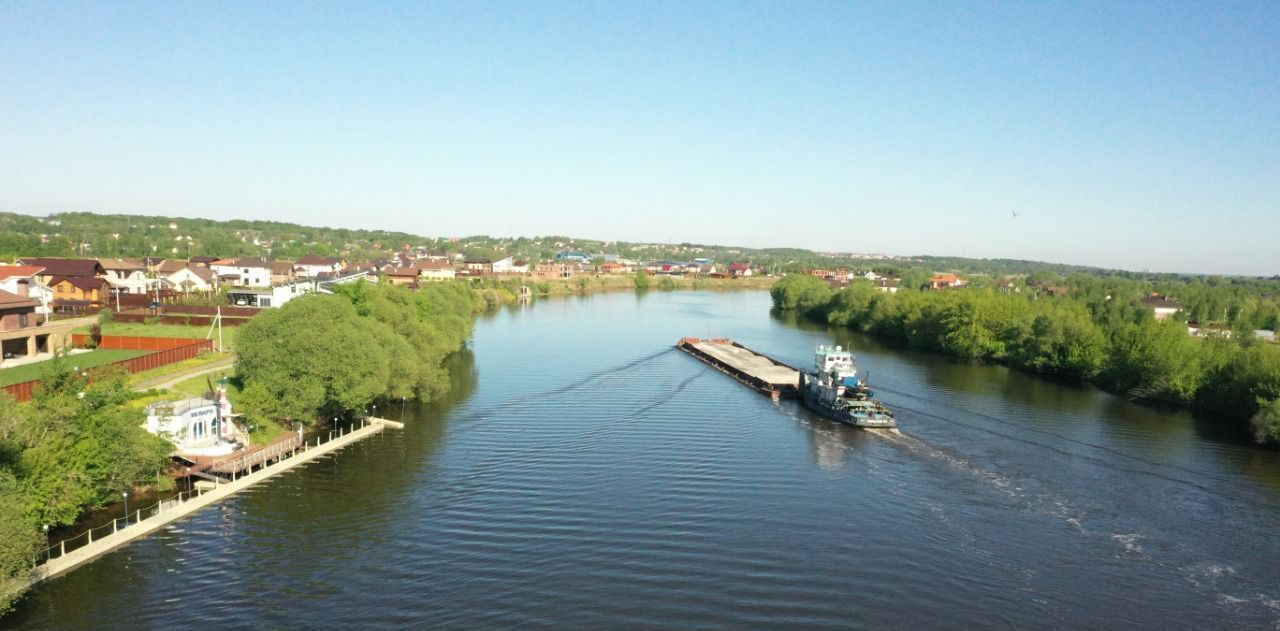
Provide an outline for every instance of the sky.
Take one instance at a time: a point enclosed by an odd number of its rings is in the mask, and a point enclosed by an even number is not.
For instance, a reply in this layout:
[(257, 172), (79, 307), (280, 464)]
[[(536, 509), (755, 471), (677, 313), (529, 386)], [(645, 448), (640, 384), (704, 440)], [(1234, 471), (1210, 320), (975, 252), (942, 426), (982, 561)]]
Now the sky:
[(0, 210), (35, 215), (72, 211), (291, 221), (310, 225), (399, 230), (433, 236), (558, 234), (609, 240), (690, 242), (855, 252), (1028, 259), (1140, 270), (1261, 275), (1280, 274), (1280, 2), (735, 2), (89, 3), (0, 2)]

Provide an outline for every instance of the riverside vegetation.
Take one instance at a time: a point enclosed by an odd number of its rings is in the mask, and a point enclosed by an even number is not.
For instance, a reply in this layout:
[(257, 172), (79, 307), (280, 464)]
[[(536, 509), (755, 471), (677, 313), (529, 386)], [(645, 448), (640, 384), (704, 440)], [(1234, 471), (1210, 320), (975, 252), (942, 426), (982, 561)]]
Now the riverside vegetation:
[[(485, 307), (485, 299), (462, 283), (431, 284), (417, 292), (389, 285), (358, 283), (338, 286), (335, 296), (308, 295), (260, 315), (237, 331), (239, 406), (249, 420), (289, 419), (307, 425), (322, 419), (357, 416), (376, 401), (400, 397), (436, 400), (449, 389), (450, 378), (442, 364), (470, 335), (475, 313)], [(20, 404), (0, 392), (0, 614), (6, 613), (25, 590), (32, 561), (46, 542), (41, 527), (73, 524), (82, 514), (114, 502), (123, 490), (164, 489), (173, 483), (163, 476), (173, 446), (140, 427), (141, 404), (155, 397), (129, 391), (126, 374), (116, 371), (96, 373), (92, 383), (58, 357), (32, 401)]]
[(903, 342), (910, 347), (942, 353), (965, 360), (997, 362), (1026, 371), (1071, 381), (1092, 383), (1132, 399), (1194, 407), (1212, 417), (1234, 423), (1248, 422), (1258, 443), (1280, 444), (1280, 345), (1255, 340), (1249, 326), (1276, 326), (1274, 305), (1249, 288), (1227, 286), (1216, 288), (1185, 284), (1179, 296), (1194, 296), (1187, 309), (1227, 313), (1238, 325), (1232, 336), (1190, 337), (1186, 324), (1176, 318), (1159, 322), (1139, 300), (1151, 286), (1126, 278), (1072, 277), (1064, 282), (1072, 289), (1068, 296), (1052, 297), (1029, 288), (1025, 293), (1000, 293), (992, 289), (964, 289), (933, 292), (904, 289), (896, 293), (880, 292), (868, 282), (857, 282), (836, 291), (817, 278), (796, 275), (783, 278), (770, 290), (776, 309), (797, 311), (805, 317)]

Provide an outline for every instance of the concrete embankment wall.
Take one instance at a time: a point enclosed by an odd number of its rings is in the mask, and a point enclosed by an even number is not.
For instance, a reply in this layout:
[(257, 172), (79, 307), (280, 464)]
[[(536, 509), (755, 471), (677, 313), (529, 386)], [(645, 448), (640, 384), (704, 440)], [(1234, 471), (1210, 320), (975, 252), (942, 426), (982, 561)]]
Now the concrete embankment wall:
[(61, 575), (201, 509), (231, 496), (243, 489), (380, 432), (386, 427), (403, 428), (402, 423), (369, 417), (364, 425), (325, 442), (304, 447), (292, 455), (252, 473), (246, 474), (232, 481), (218, 484), (217, 488), (201, 493), (195, 497), (164, 509), (152, 516), (130, 524), (126, 527), (97, 539), (68, 553), (51, 559), (33, 569), (30, 585)]

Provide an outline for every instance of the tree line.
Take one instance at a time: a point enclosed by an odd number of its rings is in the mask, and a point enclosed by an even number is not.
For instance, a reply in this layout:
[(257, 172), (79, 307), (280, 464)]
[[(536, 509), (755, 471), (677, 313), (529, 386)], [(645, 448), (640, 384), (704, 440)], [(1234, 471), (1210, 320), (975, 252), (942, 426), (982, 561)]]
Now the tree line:
[(837, 291), (813, 276), (792, 275), (778, 282), (770, 291), (776, 308), (797, 311), (809, 318), (896, 340), (914, 348), (942, 353), (966, 360), (1004, 363), (1018, 369), (1072, 381), (1092, 383), (1135, 399), (1191, 406), (1229, 422), (1250, 422), (1258, 442), (1280, 443), (1280, 345), (1255, 340), (1251, 331), (1220, 337), (1190, 337), (1186, 324), (1175, 319), (1159, 321), (1121, 284), (1089, 281), (1090, 287), (1077, 287), (1069, 297), (1051, 297), (1039, 292), (1001, 293), (991, 289), (969, 289), (933, 292), (905, 289), (896, 293), (880, 292), (868, 282), (856, 282)]
[(474, 313), (484, 305), (468, 287), (460, 283), (432, 283), (415, 292), (395, 285), (360, 282), (334, 286), (335, 295), (311, 295), (292, 300), (279, 309), (268, 310), (241, 327), (237, 341), (238, 354), (237, 375), (243, 387), (242, 406), (256, 414), (308, 424), (318, 419), (351, 418), (381, 399), (417, 398), (432, 401), (448, 390), (449, 376), (442, 365), (446, 356), (459, 349), (471, 333)]

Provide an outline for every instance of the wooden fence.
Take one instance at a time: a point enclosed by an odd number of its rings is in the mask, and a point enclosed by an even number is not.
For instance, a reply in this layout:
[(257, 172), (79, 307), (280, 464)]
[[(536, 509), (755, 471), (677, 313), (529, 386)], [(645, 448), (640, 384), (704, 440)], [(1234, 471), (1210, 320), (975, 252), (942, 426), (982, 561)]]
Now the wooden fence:
[[(152, 350), (156, 352), (90, 369), (90, 380), (94, 373), (111, 367), (120, 368), (131, 374), (142, 372), (196, 357), (202, 353), (214, 351), (214, 344), (212, 340), (182, 338), (147, 338), (127, 336), (103, 336), (99, 349)], [(2, 387), (2, 390), (15, 398), (19, 402), (30, 400), (41, 380), (37, 379)], [(80, 347), (88, 336), (81, 334), (73, 334), (73, 344)]]

